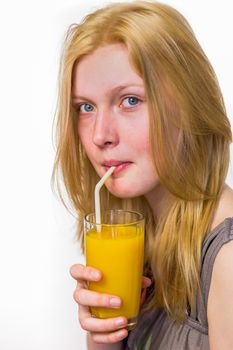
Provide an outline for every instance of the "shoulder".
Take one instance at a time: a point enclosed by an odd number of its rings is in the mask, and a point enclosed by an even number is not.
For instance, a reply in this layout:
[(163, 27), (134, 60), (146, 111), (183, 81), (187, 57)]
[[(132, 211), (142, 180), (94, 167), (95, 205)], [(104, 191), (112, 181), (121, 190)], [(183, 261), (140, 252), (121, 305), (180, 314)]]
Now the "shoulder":
[(216, 257), (213, 269), (207, 307), (207, 314), (209, 330), (209, 340), (211, 349), (218, 349), (227, 350), (233, 349), (233, 334), (232, 330), (233, 318), (233, 241), (230, 241), (222, 247)]
[(225, 219), (229, 217), (233, 217), (233, 189), (231, 188), (227, 185), (225, 185), (219, 200), (219, 202), (214, 214), (213, 220), (211, 226), (211, 230), (212, 230), (225, 220)]
[[(233, 349), (233, 334), (232, 330), (233, 318), (233, 240), (232, 240), (222, 246), (217, 255), (214, 262), (209, 293), (207, 308), (207, 314), (209, 329), (209, 333), (210, 349), (222, 349), (224, 350)], [(229, 217), (233, 217), (233, 191), (230, 187), (226, 186), (219, 201), (219, 205), (216, 211), (215, 222), (215, 227)]]

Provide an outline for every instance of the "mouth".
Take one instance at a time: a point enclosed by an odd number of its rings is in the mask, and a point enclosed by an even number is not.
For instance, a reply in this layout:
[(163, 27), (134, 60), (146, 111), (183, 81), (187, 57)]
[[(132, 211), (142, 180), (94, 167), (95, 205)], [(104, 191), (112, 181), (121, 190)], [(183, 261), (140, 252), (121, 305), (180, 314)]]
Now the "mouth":
[(113, 173), (115, 175), (116, 175), (127, 168), (133, 163), (129, 161), (116, 161), (112, 160), (110, 161), (106, 161), (101, 165), (104, 166), (106, 168), (106, 172), (110, 167), (114, 166), (116, 167)]

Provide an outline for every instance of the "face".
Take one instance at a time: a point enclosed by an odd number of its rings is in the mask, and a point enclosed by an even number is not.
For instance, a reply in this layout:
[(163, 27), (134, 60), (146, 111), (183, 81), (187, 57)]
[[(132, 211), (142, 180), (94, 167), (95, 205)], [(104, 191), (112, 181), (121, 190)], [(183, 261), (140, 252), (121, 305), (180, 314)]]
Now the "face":
[(91, 54), (83, 58), (74, 68), (72, 96), (73, 104), (78, 112), (78, 133), (84, 149), (91, 163), (100, 177), (112, 166), (116, 166), (114, 173), (105, 184), (110, 192), (119, 198), (129, 198), (147, 194), (154, 190), (158, 184), (158, 180), (151, 157), (149, 139), (149, 122), (148, 109), (143, 81), (137, 73), (129, 60), (127, 49), (122, 44), (112, 44), (100, 47)]

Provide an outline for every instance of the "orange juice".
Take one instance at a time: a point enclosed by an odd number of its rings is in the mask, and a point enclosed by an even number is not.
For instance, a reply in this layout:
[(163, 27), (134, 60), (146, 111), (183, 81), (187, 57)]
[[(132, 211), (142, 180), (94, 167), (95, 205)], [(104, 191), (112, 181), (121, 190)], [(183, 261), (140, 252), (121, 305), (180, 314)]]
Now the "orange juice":
[(117, 309), (100, 308), (94, 307), (91, 310), (93, 315), (99, 318), (107, 318), (119, 316), (124, 316), (131, 319), (137, 316), (139, 310), (143, 267), (144, 243), (144, 237), (143, 226), (118, 225), (114, 226), (101, 226), (101, 232), (97, 232), (96, 229), (89, 230), (86, 235), (86, 261), (87, 265), (97, 268), (102, 272), (103, 276), (102, 280), (98, 282), (89, 282), (89, 289), (97, 292), (115, 295), (120, 297), (122, 301), (122, 306)]

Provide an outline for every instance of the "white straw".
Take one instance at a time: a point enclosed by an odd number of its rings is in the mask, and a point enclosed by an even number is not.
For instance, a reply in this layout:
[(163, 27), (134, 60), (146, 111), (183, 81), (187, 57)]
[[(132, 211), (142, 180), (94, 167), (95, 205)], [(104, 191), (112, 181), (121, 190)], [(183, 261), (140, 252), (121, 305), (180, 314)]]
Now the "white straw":
[(101, 188), (106, 181), (111, 175), (116, 167), (114, 166), (113, 166), (109, 168), (109, 169), (100, 180), (96, 185), (95, 188), (95, 210), (96, 224), (101, 224), (101, 219), (100, 202), (100, 195), (99, 193)]

